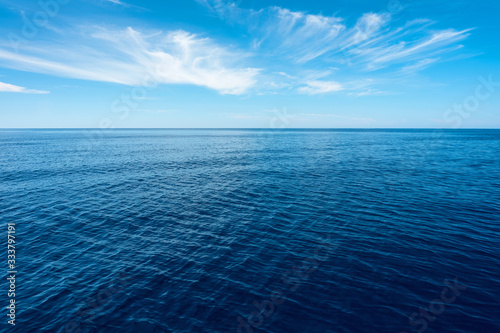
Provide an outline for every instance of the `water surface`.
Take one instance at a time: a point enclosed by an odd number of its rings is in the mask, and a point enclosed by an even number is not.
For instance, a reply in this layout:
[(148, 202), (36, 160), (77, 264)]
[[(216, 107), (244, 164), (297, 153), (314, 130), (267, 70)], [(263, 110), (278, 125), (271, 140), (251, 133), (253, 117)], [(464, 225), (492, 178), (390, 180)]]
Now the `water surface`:
[[(424, 332), (499, 332), (500, 262), (499, 230), (500, 204), (500, 130), (278, 130), (114, 130), (91, 132), (84, 130), (0, 130), (0, 214), (3, 225), (15, 221), (18, 239), (17, 332), (237, 332)], [(426, 318), (418, 309), (429, 311), (430, 302), (440, 299), (447, 280), (457, 280), (462, 289), (442, 310), (436, 301)], [(10, 331), (5, 314), (0, 331)], [(282, 292), (281, 298), (271, 298), (271, 292)], [(449, 288), (445, 294), (449, 299), (454, 295)], [(411, 324), (408, 317), (417, 312)], [(257, 307), (267, 305), (260, 314)], [(6, 291), (1, 293), (6, 306)]]

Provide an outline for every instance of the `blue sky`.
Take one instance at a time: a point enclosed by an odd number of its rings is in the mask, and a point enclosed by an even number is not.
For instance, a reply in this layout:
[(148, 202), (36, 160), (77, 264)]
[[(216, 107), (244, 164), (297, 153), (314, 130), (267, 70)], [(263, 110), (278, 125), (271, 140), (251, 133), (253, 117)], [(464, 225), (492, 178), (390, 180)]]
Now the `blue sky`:
[(194, 0), (172, 1), (98, 0), (56, 0), (22, 1), (0, 0), (0, 128), (37, 128), (178, 127), (297, 128), (305, 127), (322, 128), (500, 128), (500, 26), (498, 22), (500, 3), (494, 2), (403, 0), (368, 1)]

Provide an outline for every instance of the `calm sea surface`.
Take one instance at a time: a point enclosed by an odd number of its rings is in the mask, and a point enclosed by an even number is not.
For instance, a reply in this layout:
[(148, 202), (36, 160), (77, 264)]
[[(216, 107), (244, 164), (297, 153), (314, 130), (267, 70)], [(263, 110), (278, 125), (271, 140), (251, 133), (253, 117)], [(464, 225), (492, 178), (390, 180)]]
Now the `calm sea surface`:
[[(263, 332), (331, 333), (346, 332), (500, 332), (500, 131), (496, 130), (287, 130), (111, 130), (99, 133), (80, 130), (0, 130), (0, 214), (4, 238), (1, 332), (200, 332), (204, 333)], [(7, 324), (7, 225), (16, 223), (16, 327)]]

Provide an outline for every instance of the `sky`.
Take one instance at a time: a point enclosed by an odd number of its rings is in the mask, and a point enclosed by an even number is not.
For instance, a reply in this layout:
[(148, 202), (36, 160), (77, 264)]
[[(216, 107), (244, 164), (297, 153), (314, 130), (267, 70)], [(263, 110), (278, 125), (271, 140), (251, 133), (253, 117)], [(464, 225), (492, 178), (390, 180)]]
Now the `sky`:
[(358, 0), (234, 0), (137, 1), (133, 0), (0, 0), (0, 128), (500, 128), (500, 22), (500, 3), (496, 1)]

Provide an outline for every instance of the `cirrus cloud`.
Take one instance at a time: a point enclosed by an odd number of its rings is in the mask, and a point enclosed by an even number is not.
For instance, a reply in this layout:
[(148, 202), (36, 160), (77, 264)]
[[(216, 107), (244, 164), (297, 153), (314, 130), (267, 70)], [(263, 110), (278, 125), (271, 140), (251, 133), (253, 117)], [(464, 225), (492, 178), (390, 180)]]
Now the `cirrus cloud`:
[(331, 92), (335, 92), (345, 89), (340, 83), (333, 81), (322, 81), (316, 80), (314, 81), (310, 81), (306, 82), (306, 86), (298, 88), (298, 93), (313, 95), (317, 94), (321, 94)]
[[(101, 27), (89, 32), (80, 32), (86, 36), (74, 43), (71, 36), (64, 40), (63, 45), (35, 44), (17, 54), (0, 48), (0, 63), (7, 67), (27, 71), (50, 74), (63, 77), (116, 83), (134, 86), (143, 85), (145, 80), (152, 77), (156, 84), (190, 84), (210, 88), (225, 94), (243, 94), (255, 85), (259, 70), (255, 68), (239, 67), (236, 60), (246, 57), (243, 53), (227, 49), (218, 45), (209, 38), (203, 38), (182, 30), (144, 34), (130, 28), (123, 30), (111, 30)], [(51, 49), (50, 53), (44, 51)]]
[(49, 93), (49, 91), (30, 89), (28, 89), (24, 87), (18, 86), (11, 84), (0, 82), (0, 92), (12, 92), (17, 93), (38, 94), (45, 94)]

